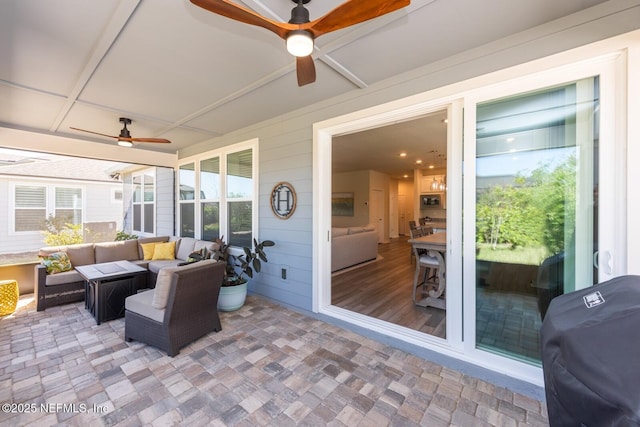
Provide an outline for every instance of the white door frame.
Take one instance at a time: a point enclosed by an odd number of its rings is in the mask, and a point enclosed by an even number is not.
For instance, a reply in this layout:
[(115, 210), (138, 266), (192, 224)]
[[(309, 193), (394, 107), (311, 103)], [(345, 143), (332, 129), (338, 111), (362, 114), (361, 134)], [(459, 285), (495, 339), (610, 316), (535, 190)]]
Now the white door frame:
[[(358, 326), (468, 362), (543, 387), (543, 380), (541, 368), (475, 348), (475, 240), (475, 219), (474, 214), (462, 224), (462, 188), (466, 189), (464, 203), (466, 215), (475, 208), (475, 106), (477, 102), (516, 93), (597, 75), (601, 75), (601, 116), (600, 141), (618, 144), (615, 152), (600, 155), (601, 167), (615, 172), (601, 176), (600, 186), (613, 190), (606, 194), (600, 193), (600, 222), (610, 220), (611, 234), (601, 233), (599, 245), (615, 254), (611, 276), (627, 274), (626, 206), (626, 179), (625, 156), (627, 123), (625, 97), (628, 92), (626, 85), (626, 43), (622, 41), (591, 45), (436, 89), (432, 91), (316, 123), (313, 127), (314, 170), (313, 175), (314, 218), (313, 239), (313, 310)], [(406, 120), (444, 108), (449, 108), (448, 138), (447, 267), (448, 283), (462, 283), (464, 270), (464, 287), (449, 287), (447, 302), (447, 332), (444, 340), (354, 313), (331, 305), (330, 243), (331, 223), (330, 199), (331, 195), (331, 141), (333, 136), (369, 129), (396, 121)], [(464, 156), (462, 151), (463, 111), (464, 115)], [(463, 255), (462, 237), (463, 232), (467, 239)], [(463, 292), (465, 296), (464, 313), (461, 305)], [(464, 157), (464, 182), (462, 170)]]
[[(331, 305), (330, 239), (331, 231), (331, 213), (330, 209), (331, 189), (332, 137), (369, 129), (416, 118), (437, 111), (448, 110), (448, 116), (456, 118), (459, 129), (454, 131), (451, 118), (448, 124), (448, 175), (453, 177), (448, 191), (457, 191), (453, 185), (460, 185), (462, 179), (453, 179), (454, 175), (461, 175), (461, 163), (454, 164), (451, 162), (462, 159), (461, 102), (452, 97), (442, 97), (436, 100), (426, 99), (406, 99), (314, 124), (314, 202), (316, 206), (314, 220), (314, 261), (313, 310), (368, 329), (384, 333), (414, 344), (459, 358), (462, 347), (462, 286), (447, 288), (447, 299), (446, 339), (440, 338), (356, 313)], [(454, 221), (451, 216), (452, 228), (448, 226), (447, 261), (447, 280), (451, 283), (461, 283), (461, 271), (460, 264), (461, 254), (461, 221)], [(453, 207), (446, 212), (448, 216), (455, 211)], [(452, 156), (455, 145), (459, 153)], [(462, 217), (458, 211), (457, 218)]]
[[(464, 188), (470, 190), (464, 192), (464, 210), (465, 214), (464, 231), (463, 276), (465, 301), (464, 306), (464, 352), (483, 366), (498, 366), (507, 372), (519, 371), (524, 376), (541, 381), (541, 368), (524, 364), (516, 360), (476, 348), (475, 249), (475, 212), (476, 200), (475, 185), (476, 107), (478, 103), (506, 97), (572, 82), (594, 76), (600, 76), (600, 135), (599, 146), (600, 168), (599, 184), (601, 189), (615, 189), (615, 182), (624, 182), (624, 166), (616, 163), (616, 152), (624, 151), (624, 138), (616, 137), (622, 129), (619, 117), (624, 117), (626, 113), (616, 111), (616, 87), (618, 80), (614, 78), (622, 60), (621, 55), (616, 53), (585, 62), (538, 73), (507, 81), (489, 88), (483, 88), (465, 96), (464, 177)], [(624, 223), (626, 207), (622, 199), (615, 197), (615, 191), (599, 191), (599, 249), (609, 253), (614, 261), (611, 270), (599, 269), (599, 280), (603, 281), (624, 274), (626, 270), (626, 232), (617, 236), (614, 226)]]

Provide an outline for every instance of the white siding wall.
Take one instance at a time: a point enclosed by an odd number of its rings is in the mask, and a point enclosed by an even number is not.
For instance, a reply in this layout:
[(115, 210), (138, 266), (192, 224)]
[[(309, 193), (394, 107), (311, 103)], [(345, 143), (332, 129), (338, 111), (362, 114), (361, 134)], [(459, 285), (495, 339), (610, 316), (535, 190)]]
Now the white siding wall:
[(70, 181), (38, 180), (31, 180), (25, 177), (0, 178), (0, 199), (5, 201), (0, 207), (0, 253), (16, 253), (34, 251), (45, 245), (42, 233), (38, 232), (24, 232), (16, 234), (12, 229), (13, 203), (10, 187), (14, 183), (40, 185), (50, 187), (54, 186), (67, 187), (81, 187), (83, 191), (83, 222), (116, 221), (119, 228), (122, 226), (122, 218), (123, 206), (122, 202), (113, 202), (112, 191), (122, 189), (122, 183), (105, 183)]
[[(156, 212), (155, 235), (174, 235), (174, 196), (175, 192), (174, 177), (174, 169), (166, 167), (155, 167), (156, 192), (155, 194), (156, 202), (155, 206)], [(126, 213), (124, 220), (125, 222), (124, 229), (127, 233), (136, 234), (133, 230), (132, 192), (133, 190), (132, 179), (133, 173), (126, 173), (123, 178), (124, 184), (124, 192), (123, 196), (124, 204), (123, 208)], [(145, 167), (144, 170), (150, 169), (150, 167)], [(139, 174), (139, 171), (134, 172)]]
[(173, 169), (167, 168), (156, 168), (156, 235), (174, 235), (174, 198), (175, 192), (174, 177), (174, 173)]
[[(629, 2), (609, 2), (601, 11), (590, 10), (591, 15), (581, 14), (551, 23), (446, 59), (433, 64), (393, 78), (376, 85), (331, 99), (188, 148), (179, 153), (180, 159), (254, 138), (259, 138), (259, 206), (260, 224), (257, 233), (260, 239), (272, 239), (277, 245), (269, 250), (269, 262), (261, 273), (251, 282), (251, 290), (284, 303), (312, 311), (313, 191), (312, 173), (314, 164), (313, 153), (313, 124), (328, 119), (430, 91), (434, 97), (438, 97), (438, 88), (530, 61), (640, 28), (640, 6)], [(298, 208), (289, 220), (276, 219), (270, 210), (269, 199), (272, 186), (282, 180), (292, 183), (298, 195)], [(280, 279), (280, 268), (288, 265), (287, 280)], [(483, 83), (481, 79), (470, 84), (469, 90)]]
[(332, 227), (341, 227), (362, 226), (370, 224), (370, 217), (369, 206), (364, 203), (369, 200), (370, 188), (370, 170), (339, 173), (332, 174), (332, 192), (351, 192), (354, 196), (354, 216), (332, 216)]

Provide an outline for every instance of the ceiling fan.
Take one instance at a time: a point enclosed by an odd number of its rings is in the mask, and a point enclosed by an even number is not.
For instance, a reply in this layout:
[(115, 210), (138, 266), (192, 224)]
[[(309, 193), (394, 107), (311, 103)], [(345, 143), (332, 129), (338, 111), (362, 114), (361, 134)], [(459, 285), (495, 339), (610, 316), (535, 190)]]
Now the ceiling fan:
[(118, 136), (109, 135), (101, 133), (88, 130), (71, 127), (71, 129), (107, 137), (117, 139), (118, 141), (118, 145), (126, 147), (132, 147), (134, 142), (137, 143), (170, 143), (171, 141), (161, 138), (135, 138), (131, 137), (130, 132), (127, 127), (127, 125), (131, 124), (132, 120), (128, 118), (120, 118), (119, 120), (124, 126), (121, 130)]
[(262, 16), (247, 8), (227, 0), (189, 0), (194, 4), (211, 12), (248, 24), (262, 27), (273, 32), (286, 41), (288, 51), (296, 57), (296, 62), (298, 85), (303, 86), (316, 81), (316, 73), (312, 55), (314, 44), (314, 39), (322, 35), (354, 25), (389, 13), (409, 5), (411, 0), (347, 0), (342, 4), (321, 17), (312, 21), (309, 20), (309, 11), (303, 6), (311, 0), (292, 0), (296, 5), (291, 12), (291, 18), (288, 23), (278, 22)]

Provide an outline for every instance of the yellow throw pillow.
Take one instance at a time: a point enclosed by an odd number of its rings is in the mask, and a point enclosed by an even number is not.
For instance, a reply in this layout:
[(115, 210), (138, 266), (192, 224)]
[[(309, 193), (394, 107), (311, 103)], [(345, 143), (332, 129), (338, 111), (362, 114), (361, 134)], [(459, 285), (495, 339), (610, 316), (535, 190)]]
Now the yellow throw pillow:
[(158, 243), (155, 245), (152, 260), (171, 260), (175, 259), (175, 247), (176, 241), (164, 243)]
[(155, 242), (151, 242), (153, 243), (149, 243), (141, 244), (141, 245), (143, 252), (143, 260), (152, 260), (153, 258), (155, 247), (157, 243)]

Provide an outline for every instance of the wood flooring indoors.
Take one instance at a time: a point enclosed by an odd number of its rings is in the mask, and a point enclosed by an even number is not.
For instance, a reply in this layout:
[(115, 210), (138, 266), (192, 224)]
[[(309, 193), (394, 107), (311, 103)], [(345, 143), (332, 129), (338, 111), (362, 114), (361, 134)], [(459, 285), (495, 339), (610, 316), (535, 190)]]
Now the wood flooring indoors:
[(429, 307), (423, 307), (415, 306), (412, 301), (412, 290), (415, 267), (415, 260), (410, 259), (411, 249), (407, 236), (401, 236), (386, 243), (378, 245), (378, 252), (382, 259), (367, 263), (358, 267), (338, 272), (332, 276), (332, 304), (345, 309), (439, 337), (445, 339), (446, 325), (446, 315), (445, 310)]

